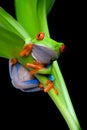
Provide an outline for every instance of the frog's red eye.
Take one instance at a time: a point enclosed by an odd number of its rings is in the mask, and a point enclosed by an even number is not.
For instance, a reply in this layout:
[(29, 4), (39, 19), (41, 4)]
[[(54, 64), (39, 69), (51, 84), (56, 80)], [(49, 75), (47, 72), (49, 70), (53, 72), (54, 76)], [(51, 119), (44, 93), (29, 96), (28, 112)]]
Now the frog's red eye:
[(37, 34), (36, 37), (37, 40), (43, 40), (44, 38), (44, 34), (45, 33), (41, 32)]

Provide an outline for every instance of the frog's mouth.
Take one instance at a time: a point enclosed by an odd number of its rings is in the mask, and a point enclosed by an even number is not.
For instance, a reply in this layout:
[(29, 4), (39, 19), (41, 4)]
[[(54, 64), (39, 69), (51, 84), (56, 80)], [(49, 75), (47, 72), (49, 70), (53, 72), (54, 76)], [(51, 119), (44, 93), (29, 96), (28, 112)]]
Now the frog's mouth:
[(37, 44), (39, 45), (35, 44), (33, 45), (32, 54), (33, 58), (40, 63), (45, 64), (50, 64), (52, 61), (57, 59), (58, 58), (58, 54), (53, 50), (45, 46), (41, 45)]

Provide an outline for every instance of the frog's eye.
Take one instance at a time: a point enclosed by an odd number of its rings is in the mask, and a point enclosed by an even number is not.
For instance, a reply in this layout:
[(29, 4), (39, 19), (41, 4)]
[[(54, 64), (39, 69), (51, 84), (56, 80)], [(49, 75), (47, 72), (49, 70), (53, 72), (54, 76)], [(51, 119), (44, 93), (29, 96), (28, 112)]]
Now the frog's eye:
[(44, 38), (44, 34), (45, 33), (41, 32), (37, 34), (36, 37), (37, 40), (43, 40)]

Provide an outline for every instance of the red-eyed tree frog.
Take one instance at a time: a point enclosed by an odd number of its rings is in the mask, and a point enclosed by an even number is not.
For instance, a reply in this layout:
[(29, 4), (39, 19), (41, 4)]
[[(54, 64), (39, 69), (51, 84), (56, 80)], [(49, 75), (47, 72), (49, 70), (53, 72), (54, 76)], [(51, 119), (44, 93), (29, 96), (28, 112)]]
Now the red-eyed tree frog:
[[(53, 87), (52, 78), (49, 81), (49, 78), (47, 76), (50, 75), (51, 71), (51, 65), (52, 61), (57, 60), (61, 52), (63, 52), (63, 51), (65, 47), (63, 43), (57, 42), (47, 36), (46, 32), (39, 32), (34, 39), (29, 35), (19, 23), (6, 12), (1, 8), (0, 9), (0, 48), (0, 52), (1, 56), (6, 58), (10, 59), (9, 64), (9, 68), (10, 74), (12, 81), (13, 85), (21, 90), (26, 91), (33, 91), (39, 90), (38, 86), (39, 82), (37, 79), (36, 74), (38, 74), (46, 76), (46, 78), (48, 78), (49, 82), (47, 82), (47, 84), (48, 88)], [(44, 91), (48, 91), (47, 87)], [(40, 87), (43, 85), (39, 85)], [(6, 38), (5, 39), (5, 40), (2, 39)], [(35, 32), (37, 32), (36, 30)], [(8, 47), (9, 45), (9, 49)], [(4, 52), (3, 50), (4, 48)], [(31, 30), (32, 32), (32, 29)]]
[[(9, 67), (10, 75), (12, 82), (13, 86), (23, 91), (28, 92), (38, 91), (42, 89), (41, 88), (37, 86), (41, 86), (39, 81), (36, 79), (35, 74), (38, 73), (46, 75), (50, 75), (51, 68), (50, 64), (59, 57), (60, 53), (65, 49), (65, 45), (63, 43), (57, 42), (53, 40), (52, 39), (47, 37), (43, 32), (41, 32), (37, 34), (35, 39), (34, 39), (29, 43), (24, 45), (24, 46), (19, 54), (20, 57), (23, 58), (30, 57), (30, 61), (29, 62), (24, 65), (26, 66), (24, 66), (19, 63), (18, 62), (17, 58), (14, 58), (9, 61)], [(46, 92), (52, 88), (53, 86), (53, 80), (52, 78), (48, 78), (47, 85), (48, 87), (43, 90)]]

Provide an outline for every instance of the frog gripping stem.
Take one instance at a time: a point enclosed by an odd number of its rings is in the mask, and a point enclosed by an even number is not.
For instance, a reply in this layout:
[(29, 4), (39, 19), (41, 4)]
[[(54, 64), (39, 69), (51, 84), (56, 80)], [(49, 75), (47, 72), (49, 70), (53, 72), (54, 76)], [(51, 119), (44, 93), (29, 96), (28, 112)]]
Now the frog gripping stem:
[(44, 90), (44, 92), (47, 92), (53, 88), (57, 96), (58, 94), (58, 90), (54, 87), (54, 83), (50, 80), (48, 79), (46, 83), (47, 86)]
[[(69, 94), (67, 90), (66, 83), (65, 83), (59, 66), (57, 61), (61, 53), (62, 53), (66, 50), (65, 46), (62, 42), (58, 42), (52, 39), (50, 36), (47, 19), (47, 16), (49, 13), (55, 0), (25, 0), (14, 0), (15, 2), (16, 20), (1, 7), (0, 8), (0, 56), (9, 59), (9, 72), (11, 80), (12, 83), (14, 87), (24, 92), (34, 92), (42, 90), (47, 93), (51, 98), (63, 116), (70, 130), (81, 130), (80, 125), (74, 110), (73, 105), (69, 96)], [(50, 75), (53, 75), (55, 79), (49, 78)], [(37, 35), (35, 33), (39, 32)]]
[[(38, 75), (39, 70), (40, 70), (44, 69), (46, 72), (47, 68), (46, 66), (50, 64), (51, 65), (53, 61), (57, 59), (59, 57), (57, 56), (58, 54), (63, 52), (65, 47), (64, 44), (60, 44), (56, 42), (48, 39), (49, 38), (45, 36), (47, 35), (44, 34), (46, 33), (40, 32), (36, 35), (36, 38), (29, 43), (30, 44), (25, 45), (19, 54), (19, 55), (21, 58), (24, 57), (28, 57), (30, 55), (33, 59), (32, 63), (31, 61), (26, 63), (25, 68), (29, 70), (29, 74), (33, 76), (35, 76), (36, 72)], [(46, 87), (44, 88), (44, 92), (48, 92), (49, 90), (53, 88), (54, 89), (56, 94), (58, 94), (58, 90), (56, 90), (54, 86), (53, 81), (52, 81), (48, 79), (46, 83)], [(46, 43), (46, 38), (47, 38), (47, 42), (49, 40), (49, 42), (54, 42), (50, 44), (53, 44), (54, 48), (55, 49), (49, 48), (51, 47), (47, 45), (49, 44), (44, 45), (43, 43)], [(46, 77), (48, 76), (46, 75), (45, 75)]]

